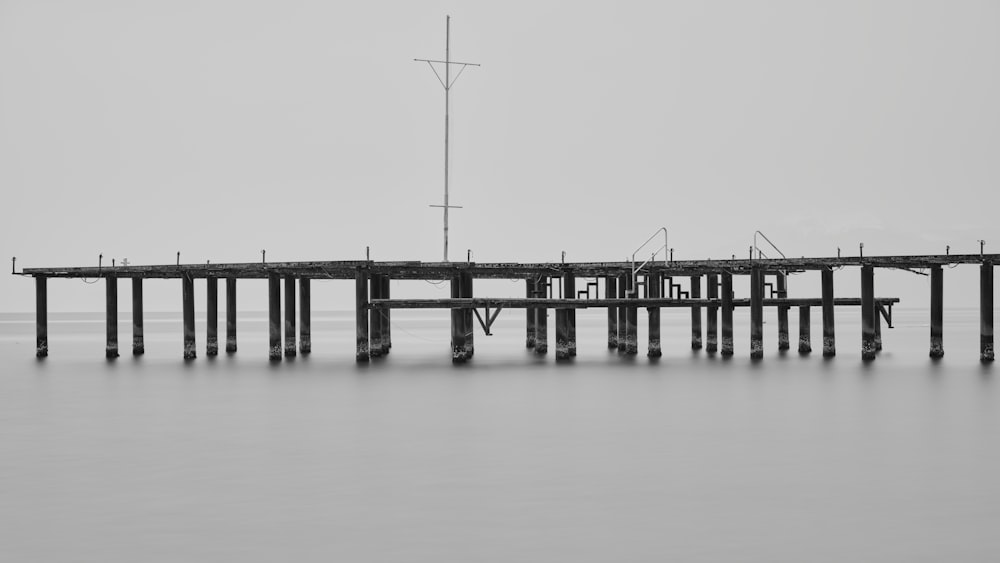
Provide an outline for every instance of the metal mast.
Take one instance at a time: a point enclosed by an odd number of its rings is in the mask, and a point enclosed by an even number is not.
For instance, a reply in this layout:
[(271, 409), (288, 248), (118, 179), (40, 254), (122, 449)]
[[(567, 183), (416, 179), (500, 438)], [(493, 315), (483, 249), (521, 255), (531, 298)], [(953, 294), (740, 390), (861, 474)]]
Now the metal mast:
[[(444, 261), (448, 262), (448, 226), (449, 212), (450, 208), (461, 208), (461, 206), (452, 206), (449, 202), (449, 144), (450, 90), (467, 66), (480, 66), (479, 64), (450, 61), (450, 14), (446, 19), (446, 53), (445, 60), (413, 59), (418, 62), (427, 62), (444, 89), (445, 95), (445, 120), (444, 143), (444, 200), (443, 205), (430, 205), (430, 207), (438, 207), (443, 208), (444, 224), (444, 250), (443, 257)], [(451, 80), (450, 65), (460, 65), (461, 67), (455, 77)], [(443, 80), (435, 65), (436, 64), (444, 64), (444, 76)]]

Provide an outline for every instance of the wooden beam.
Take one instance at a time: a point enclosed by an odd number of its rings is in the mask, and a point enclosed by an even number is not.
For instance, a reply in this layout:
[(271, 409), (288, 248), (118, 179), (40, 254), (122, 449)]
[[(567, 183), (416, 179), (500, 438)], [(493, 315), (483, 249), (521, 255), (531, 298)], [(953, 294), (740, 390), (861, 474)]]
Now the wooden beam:
[(930, 348), (929, 357), (937, 359), (944, 356), (943, 343), (943, 270), (941, 266), (933, 266), (930, 271), (931, 276), (930, 337)]
[(269, 359), (272, 361), (279, 361), (282, 356), (282, 347), (281, 334), (282, 324), (281, 313), (280, 290), (281, 279), (278, 273), (273, 273), (268, 279), (269, 343)]
[(206, 279), (207, 296), (206, 307), (207, 305), (206, 318), (207, 323), (206, 334), (206, 356), (211, 357), (218, 356), (218, 278), (210, 277)]
[(132, 351), (133, 355), (144, 355), (144, 323), (143, 300), (143, 278), (132, 278), (132, 345)]
[(823, 333), (823, 357), (834, 357), (836, 353), (834, 312), (834, 288), (833, 284), (834, 278), (832, 269), (821, 270), (822, 315)]
[(862, 359), (868, 361), (874, 360), (876, 356), (875, 335), (875, 319), (877, 312), (874, 300), (874, 268), (869, 265), (861, 266), (861, 295), (862, 303), (861, 308), (862, 330)]
[(237, 352), (237, 304), (236, 281), (236, 277), (226, 277), (226, 307), (227, 331), (226, 352), (230, 354)]
[[(299, 350), (303, 355), (307, 355), (311, 353), (311, 283), (310, 278), (304, 277), (299, 279), (299, 321), (300, 325), (299, 344)], [(388, 315), (388, 309), (385, 314)]]
[(47, 277), (43, 276), (35, 276), (36, 302), (36, 358), (43, 358), (47, 357), (49, 348), (48, 343), (47, 320)]
[(987, 259), (980, 267), (980, 319), (981, 323), (980, 338), (980, 358), (982, 362), (994, 362), (994, 333), (993, 296), (994, 291), (993, 272), (993, 263)]

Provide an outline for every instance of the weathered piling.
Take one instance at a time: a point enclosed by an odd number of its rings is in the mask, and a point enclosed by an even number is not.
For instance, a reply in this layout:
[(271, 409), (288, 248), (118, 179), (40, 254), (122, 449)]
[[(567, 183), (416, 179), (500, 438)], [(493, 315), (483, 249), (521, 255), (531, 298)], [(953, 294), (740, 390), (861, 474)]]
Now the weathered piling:
[(750, 347), (752, 359), (759, 359), (763, 358), (763, 302), (764, 276), (761, 267), (754, 265), (751, 270), (751, 275), (750, 279), (751, 307)]
[[(383, 310), (382, 334), (383, 354), (388, 354), (392, 346), (391, 329), (391, 308)], [(382, 279), (383, 284), (382, 291), (382, 295), (384, 299), (390, 299), (391, 277), (387, 274), (383, 274)]]
[(881, 328), (882, 322), (882, 307), (876, 300), (875, 304), (874, 325), (874, 343), (876, 351), (881, 351), (883, 347), (882, 340), (882, 332)]
[[(618, 339), (619, 330), (618, 323), (618, 308), (610, 305), (607, 309), (608, 331), (608, 349), (617, 349), (619, 344)], [(612, 299), (617, 297), (617, 278), (608, 275), (605, 279), (605, 298)]]
[(194, 302), (194, 278), (187, 274), (182, 277), (182, 305), (183, 327), (183, 359), (190, 360), (197, 358), (196, 348)]
[(835, 333), (834, 310), (834, 303), (833, 270), (829, 268), (821, 270), (822, 323), (823, 327), (823, 357), (834, 357), (836, 354)]
[(812, 350), (811, 346), (810, 313), (810, 306), (799, 306), (799, 337), (798, 352), (801, 354), (809, 354)]
[[(570, 357), (575, 357), (577, 353), (576, 324), (576, 309), (572, 308), (568, 310), (567, 322), (568, 326), (568, 352)], [(563, 274), (564, 291), (567, 298), (572, 299), (576, 299), (576, 292), (575, 275), (572, 271), (568, 271)]]
[[(526, 338), (525, 342), (526, 348), (534, 348), (536, 335), (536, 326), (537, 314), (534, 307), (525, 307), (526, 329)], [(526, 298), (532, 298), (536, 297), (536, 283), (534, 279), (530, 278), (525, 280), (526, 293), (525, 291)]]
[(285, 292), (284, 290), (285, 304), (284, 341), (284, 355), (287, 357), (295, 357), (297, 352), (296, 331), (296, 280), (294, 276), (289, 275), (284, 278)]
[[(299, 322), (300, 326), (299, 335), (299, 349), (302, 354), (306, 355), (311, 353), (311, 283), (310, 278), (306, 277), (299, 278)], [(384, 312), (388, 315), (388, 309)]]
[[(707, 306), (706, 317), (706, 325), (705, 348), (707, 353), (715, 353), (718, 348), (718, 307), (714, 305)], [(706, 275), (706, 281), (707, 297), (710, 299), (718, 299), (718, 275), (713, 273)]]
[(272, 273), (268, 275), (269, 305), (269, 359), (273, 361), (281, 360), (282, 354), (281, 327), (282, 323), (281, 314), (280, 291), (280, 284), (281, 280), (278, 274)]
[(237, 319), (236, 278), (231, 277), (226, 279), (226, 308), (227, 330), (226, 352), (231, 354), (237, 352)]
[[(694, 350), (699, 350), (703, 348), (702, 325), (702, 318), (701, 307), (694, 305), (691, 309), (691, 323), (692, 333), (691, 348)], [(689, 297), (692, 299), (700, 299), (701, 295), (701, 275), (690, 276), (690, 288)]]
[(206, 282), (207, 291), (206, 312), (206, 356), (210, 357), (217, 356), (218, 352), (218, 279), (214, 277), (207, 277)]
[[(571, 356), (570, 351), (570, 316), (571, 310), (568, 308), (558, 308), (555, 310), (556, 352), (556, 360), (563, 360), (567, 359)], [(562, 295), (563, 299), (571, 297), (572, 292), (569, 287), (570, 280), (573, 274), (568, 273), (564, 273), (562, 279)]]
[(727, 272), (721, 273), (721, 298), (722, 302), (721, 311), (721, 355), (725, 357), (732, 356), (734, 351), (733, 334), (733, 303), (732, 274)]
[(368, 274), (366, 270), (360, 268), (355, 271), (356, 301), (356, 362), (366, 362), (370, 359), (368, 311)]
[(931, 295), (930, 320), (930, 347), (929, 356), (932, 358), (940, 358), (944, 356), (943, 343), (943, 270), (941, 266), (937, 265), (931, 267), (930, 272)]
[[(474, 311), (471, 307), (462, 310), (463, 316), (463, 329), (465, 336), (465, 352), (467, 360), (473, 358), (475, 353), (474, 342), (475, 331), (474, 328)], [(460, 275), (461, 285), (461, 296), (464, 298), (474, 298), (474, 281), (472, 273), (464, 270)], [(385, 353), (387, 353), (387, 347), (385, 343), (384, 327), (387, 322), (387, 318), (383, 318), (383, 348)], [(387, 281), (387, 277), (383, 276), (383, 281)], [(387, 282), (385, 286), (387, 289)]]
[[(547, 336), (548, 333), (547, 328), (548, 325), (547, 320), (548, 315), (546, 307), (535, 307), (535, 313), (536, 317), (535, 326), (536, 330), (535, 335), (535, 343), (534, 350), (537, 355), (543, 355), (547, 354), (548, 345)], [(547, 279), (543, 276), (536, 279), (536, 287), (537, 295), (541, 297), (547, 296)]]
[[(625, 355), (636, 355), (638, 352), (638, 307), (633, 305), (626, 306), (626, 342)], [(632, 276), (628, 276), (629, 284), (627, 293), (629, 298), (633, 299), (638, 298), (638, 287), (636, 287), (636, 281)]]
[(874, 360), (876, 355), (875, 336), (875, 318), (878, 313), (874, 299), (874, 266), (864, 264), (861, 268), (861, 306), (862, 328), (862, 360)]
[[(372, 358), (381, 357), (384, 351), (382, 335), (383, 315), (383, 311), (378, 309), (370, 309), (369, 313), (370, 325), (369, 342), (370, 340), (370, 355)], [(381, 274), (371, 274), (369, 282), (370, 290), (371, 299), (383, 299), (382, 292), (383, 287)]]
[[(788, 350), (790, 346), (789, 339), (789, 306), (781, 305), (777, 307), (778, 335), (778, 349), (781, 351)], [(779, 272), (776, 277), (777, 298), (788, 298), (787, 285), (787, 274), (784, 272)]]
[(117, 286), (118, 282), (117, 277), (112, 274), (105, 277), (106, 285), (106, 327), (107, 331), (106, 348), (106, 358), (115, 358), (119, 357), (118, 338)]
[(980, 348), (980, 358), (982, 362), (990, 362), (994, 361), (993, 303), (994, 286), (993, 281), (993, 262), (986, 260), (980, 267), (980, 323), (981, 327)]
[(44, 275), (35, 277), (36, 295), (36, 358), (43, 358), (48, 356), (47, 309), (47, 279)]
[[(617, 307), (618, 317), (618, 349), (619, 353), (625, 353), (627, 349), (628, 319), (628, 307), (624, 305)], [(630, 274), (620, 274), (618, 281), (618, 297), (622, 299), (627, 299), (631, 278)]]
[[(661, 331), (661, 311), (659, 307), (648, 307), (648, 349), (647, 356), (651, 358), (657, 358), (662, 356)], [(646, 287), (647, 297), (652, 298), (657, 298), (661, 297), (662, 278), (660, 274), (654, 273), (646, 275)]]
[[(451, 335), (452, 357), (453, 363), (463, 363), (468, 359), (466, 349), (466, 333), (464, 320), (465, 316), (464, 310), (456, 308), (450, 309), (451, 323)], [(456, 274), (450, 281), (451, 287), (451, 298), (462, 298), (462, 283), (460, 274)]]
[(144, 335), (143, 292), (143, 279), (135, 276), (132, 280), (132, 355), (140, 355), (144, 354)]

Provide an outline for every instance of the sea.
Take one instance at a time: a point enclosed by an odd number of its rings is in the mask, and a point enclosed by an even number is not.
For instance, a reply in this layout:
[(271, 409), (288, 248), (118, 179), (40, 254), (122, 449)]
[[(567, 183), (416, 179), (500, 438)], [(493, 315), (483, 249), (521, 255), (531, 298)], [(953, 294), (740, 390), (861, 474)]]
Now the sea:
[(198, 360), (182, 360), (182, 324), (177, 313), (146, 314), (146, 355), (132, 357), (129, 316), (120, 318), (121, 358), (104, 359), (104, 314), (49, 314), (50, 356), (36, 360), (33, 314), (0, 315), (0, 560), (14, 562), (662, 562), (1000, 562), (1000, 368), (979, 363), (979, 321), (976, 309), (946, 309), (943, 360), (930, 360), (928, 310), (895, 308), (893, 329), (883, 328), (884, 348), (874, 362), (862, 362), (859, 313), (837, 309), (837, 357), (823, 360), (818, 310), (813, 316), (812, 355), (796, 353), (797, 315), (791, 315), (792, 351), (778, 352), (774, 312), (765, 318), (765, 359), (749, 359), (748, 310), (736, 310), (736, 354), (731, 360), (691, 349), (688, 310), (663, 310), (663, 358), (646, 358), (646, 315), (640, 310), (640, 354), (629, 358), (607, 348), (604, 310), (578, 312), (578, 356), (556, 363), (550, 315), (550, 352), (544, 358), (525, 348), (524, 311), (502, 310), (488, 337), (478, 328), (475, 357), (465, 365), (452, 365), (447, 312), (394, 310), (391, 354), (367, 364), (355, 363), (353, 312), (313, 312), (312, 355), (268, 362), (266, 314), (240, 314), (238, 353), (209, 358), (204, 355), (204, 318), (198, 319)]

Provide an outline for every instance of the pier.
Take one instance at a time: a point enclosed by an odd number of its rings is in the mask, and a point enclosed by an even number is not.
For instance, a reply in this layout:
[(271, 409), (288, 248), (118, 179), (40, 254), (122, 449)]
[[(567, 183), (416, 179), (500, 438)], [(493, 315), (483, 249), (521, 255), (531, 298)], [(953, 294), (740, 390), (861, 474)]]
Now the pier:
[[(571, 361), (576, 354), (576, 310), (591, 308), (606, 308), (608, 347), (628, 357), (638, 354), (637, 330), (639, 309), (647, 309), (649, 358), (662, 356), (660, 309), (687, 308), (691, 314), (691, 348), (726, 357), (734, 355), (733, 312), (736, 308), (750, 308), (749, 357), (760, 360), (767, 345), (763, 328), (764, 309), (776, 309), (778, 321), (775, 339), (777, 350), (789, 349), (788, 311), (799, 308), (799, 354), (811, 354), (811, 310), (817, 307), (821, 313), (823, 357), (834, 357), (837, 352), (835, 313), (860, 315), (862, 330), (861, 357), (872, 362), (882, 347), (882, 322), (892, 328), (892, 308), (900, 299), (876, 296), (875, 274), (879, 269), (926, 270), (930, 277), (930, 314), (929, 357), (940, 358), (944, 355), (943, 322), (944, 266), (978, 265), (980, 269), (980, 360), (994, 361), (993, 312), (993, 266), (1000, 254), (944, 255), (658, 261), (525, 263), (335, 261), (312, 262), (143, 265), (55, 268), (28, 268), (13, 274), (34, 278), (36, 295), (36, 356), (44, 359), (50, 352), (47, 326), (49, 279), (103, 279), (106, 285), (106, 358), (118, 357), (117, 301), (119, 279), (132, 280), (132, 354), (143, 355), (143, 281), (147, 279), (180, 279), (184, 360), (198, 358), (194, 280), (206, 279), (205, 355), (218, 354), (218, 280), (225, 280), (226, 318), (225, 353), (237, 353), (237, 282), (241, 279), (268, 279), (267, 292), (269, 331), (268, 357), (273, 361), (311, 352), (311, 279), (355, 280), (356, 361), (363, 362), (391, 353), (391, 310), (396, 309), (450, 309), (452, 362), (469, 362), (475, 354), (474, 337), (478, 329), (488, 336), (498, 315), (505, 309), (525, 310), (526, 346), (539, 355), (549, 354), (549, 309), (554, 310), (555, 361)], [(390, 296), (390, 280), (448, 281), (451, 296), (432, 300)], [(524, 280), (524, 297), (475, 296), (476, 279)], [(819, 270), (821, 281), (817, 297), (788, 298), (789, 274)], [(860, 274), (861, 296), (834, 298), (834, 278)], [(747, 276), (750, 280), (749, 296), (734, 295), (733, 276)]]

